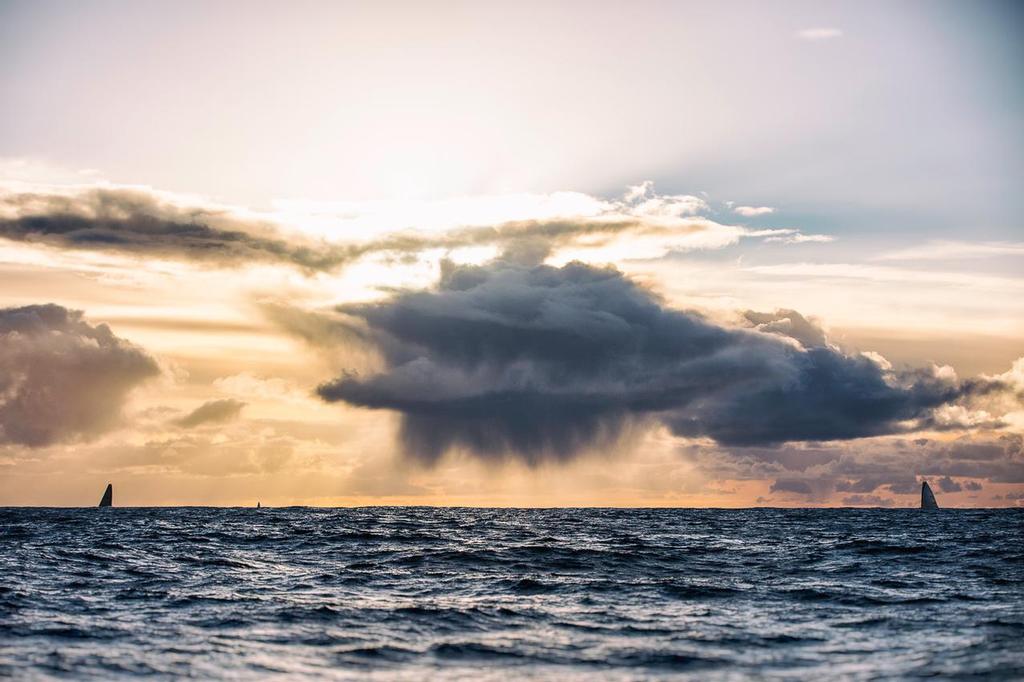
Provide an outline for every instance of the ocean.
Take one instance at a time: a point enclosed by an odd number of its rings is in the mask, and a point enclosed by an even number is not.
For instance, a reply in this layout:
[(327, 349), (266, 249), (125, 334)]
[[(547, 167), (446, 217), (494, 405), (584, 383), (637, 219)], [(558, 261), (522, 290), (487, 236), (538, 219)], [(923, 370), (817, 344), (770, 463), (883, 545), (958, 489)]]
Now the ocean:
[(894, 679), (932, 676), (1024, 678), (1024, 510), (800, 510), (360, 508), (114, 508), (104, 509), (0, 508), (0, 675), (19, 679), (151, 677), (233, 678), (468, 679), (646, 680), (666, 677), (701, 680), (766, 679)]

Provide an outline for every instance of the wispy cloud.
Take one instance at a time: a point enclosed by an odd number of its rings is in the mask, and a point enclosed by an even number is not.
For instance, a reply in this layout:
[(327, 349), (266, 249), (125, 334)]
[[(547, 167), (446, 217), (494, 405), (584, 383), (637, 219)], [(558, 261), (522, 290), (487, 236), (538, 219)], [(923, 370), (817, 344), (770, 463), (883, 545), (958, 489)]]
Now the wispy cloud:
[(874, 260), (943, 260), (1008, 256), (1024, 256), (1024, 243), (1018, 242), (970, 242), (937, 240), (904, 249), (890, 251), (876, 256)]
[(985, 289), (1000, 291), (1020, 291), (1024, 286), (1024, 280), (1015, 278), (978, 274), (955, 272), (919, 270), (894, 267), (851, 263), (788, 263), (784, 264), (749, 266), (743, 270), (771, 276), (796, 277), (804, 279), (819, 278), (831, 278), (914, 284), (942, 284), (968, 288)]
[(843, 35), (843, 31), (837, 28), (831, 27), (813, 27), (800, 30), (796, 35), (802, 39), (812, 41), (823, 41), (838, 38)]
[(175, 421), (175, 424), (184, 428), (193, 428), (204, 424), (225, 422), (237, 418), (247, 403), (232, 399), (210, 400), (204, 403), (185, 416)]
[(745, 217), (754, 217), (771, 214), (775, 212), (775, 208), (764, 206), (759, 207), (745, 206), (738, 206), (733, 209), (734, 212)]
[(797, 232), (790, 235), (769, 237), (764, 240), (767, 242), (774, 242), (788, 244), (817, 243), (827, 243), (835, 241), (835, 237), (830, 235), (818, 234), (804, 234)]

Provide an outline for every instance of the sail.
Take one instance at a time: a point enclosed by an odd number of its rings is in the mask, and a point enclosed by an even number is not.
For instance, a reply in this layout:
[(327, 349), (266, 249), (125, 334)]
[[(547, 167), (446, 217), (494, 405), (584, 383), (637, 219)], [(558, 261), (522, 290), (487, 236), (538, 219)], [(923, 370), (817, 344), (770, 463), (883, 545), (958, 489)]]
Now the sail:
[(938, 509), (936, 499), (927, 481), (922, 482), (921, 497), (921, 509)]
[(108, 507), (112, 506), (112, 484), (108, 484), (106, 489), (98, 506), (101, 507)]

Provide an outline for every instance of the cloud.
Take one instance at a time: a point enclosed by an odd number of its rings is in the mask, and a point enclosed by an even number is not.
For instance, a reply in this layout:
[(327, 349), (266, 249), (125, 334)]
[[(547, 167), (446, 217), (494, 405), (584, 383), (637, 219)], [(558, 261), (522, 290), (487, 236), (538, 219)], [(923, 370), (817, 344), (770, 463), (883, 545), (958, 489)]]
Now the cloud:
[(894, 503), (892, 499), (882, 497), (874, 495), (853, 495), (842, 498), (842, 504), (845, 506), (863, 506), (886, 507), (891, 507)]
[(825, 332), (817, 320), (809, 320), (795, 310), (781, 309), (771, 313), (761, 313), (754, 311), (747, 311), (743, 314), (746, 320), (752, 323), (758, 331), (778, 334), (792, 338), (806, 348), (825, 347), (827, 343)]
[(913, 476), (907, 473), (893, 475), (894, 480), (884, 487), (888, 490), (895, 494), (901, 495), (916, 494), (920, 489), (919, 481)]
[(984, 478), (994, 482), (1017, 483), (1024, 483), (1024, 435), (1013, 433), (1006, 433), (991, 439), (977, 439), (965, 436), (948, 443), (936, 444), (927, 455), (920, 472), (927, 475), (945, 475), (976, 478)]
[(948, 476), (944, 476), (938, 480), (937, 484), (942, 492), (951, 493), (960, 492), (964, 489), (960, 484), (952, 479)]
[(207, 206), (182, 206), (163, 195), (138, 189), (93, 188), (73, 194), (55, 193), (15, 193), (0, 197), (0, 238), (66, 249), (107, 251), (147, 257), (176, 259), (210, 264), (235, 266), (255, 262), (287, 263), (309, 270), (331, 269), (349, 261), (357, 255), (349, 249), (292, 237), (288, 238), (267, 223), (239, 218), (226, 210)]
[[(716, 326), (698, 314), (669, 308), (654, 294), (617, 271), (573, 262), (562, 267), (528, 266), (500, 259), (482, 266), (444, 264), (439, 285), (432, 290), (399, 292), (384, 301), (340, 306), (332, 318), (322, 317), (314, 325), (298, 314), (300, 335), (314, 328), (321, 343), (344, 338), (346, 343), (368, 345), (379, 354), (382, 370), (364, 375), (347, 371), (317, 389), (323, 400), (401, 413), (404, 449), (432, 463), (448, 450), (464, 449), (485, 457), (517, 456), (532, 464), (547, 458), (567, 458), (587, 449), (608, 448), (632, 428), (660, 422), (678, 436), (709, 438), (726, 445), (766, 445), (793, 441), (850, 439), (899, 432), (929, 424), (933, 409), (982, 390), (983, 385), (931, 370), (896, 372), (865, 356), (844, 354), (826, 343), (821, 330), (793, 311), (747, 315), (754, 329)], [(286, 328), (290, 317), (278, 316)]]
[(916, 478), (909, 476), (906, 481), (902, 481), (893, 482), (889, 476), (882, 476), (878, 477), (867, 477), (854, 480), (838, 480), (835, 485), (835, 490), (841, 492), (870, 493), (887, 484), (890, 490), (894, 488), (902, 490), (910, 486), (917, 486)]
[(1024, 483), (1024, 438), (1021, 434), (984, 431), (960, 436), (952, 440), (921, 438), (886, 437), (845, 442), (812, 443), (793, 443), (768, 447), (729, 447), (692, 443), (681, 446), (679, 451), (683, 459), (694, 465), (699, 474), (710, 479), (748, 480), (774, 479), (792, 481), (804, 481), (814, 490), (863, 495), (874, 493), (914, 496), (920, 493), (920, 479), (929, 479), (937, 490), (944, 490), (942, 481), (948, 478), (946, 488), (961, 486), (964, 490), (979, 491), (983, 487), (979, 480), (1015, 484)]
[(621, 202), (615, 202), (615, 210), (636, 215), (640, 215), (664, 217), (679, 217), (696, 215), (708, 211), (709, 207), (705, 199), (691, 195), (660, 195), (654, 191), (654, 185), (652, 181), (646, 181), (640, 185), (629, 187)]
[(816, 243), (829, 243), (835, 241), (835, 237), (830, 235), (818, 234), (808, 234), (797, 233), (789, 235), (784, 235), (769, 237), (764, 240), (767, 242), (771, 242), (789, 244)]
[(105, 324), (91, 325), (83, 319), (83, 313), (52, 304), (0, 309), (0, 443), (17, 444), (35, 447), (98, 436), (116, 425), (129, 392), (144, 381), (159, 374), (157, 363), (145, 351), (118, 337)]
[(799, 278), (803, 280), (855, 280), (874, 283), (893, 283), (905, 285), (946, 286), (967, 289), (986, 289), (1001, 293), (1024, 292), (1024, 280), (1009, 277), (959, 272), (933, 271), (885, 266), (844, 263), (785, 263), (773, 265), (750, 266), (745, 268), (746, 272), (777, 277)]
[(831, 481), (808, 478), (777, 478), (771, 485), (769, 489), (770, 493), (783, 493), (789, 496), (801, 496), (807, 501), (821, 502), (826, 499), (832, 491)]
[(93, 457), (93, 466), (110, 471), (152, 472), (167, 475), (183, 473), (195, 476), (209, 476), (220, 477), (242, 475), (249, 476), (279, 472), (286, 467), (292, 475), (308, 469), (315, 471), (321, 467), (318, 457), (306, 455), (298, 456), (300, 451), (309, 444), (290, 436), (275, 433), (271, 428), (249, 433), (243, 429), (226, 435), (220, 434), (214, 439), (199, 432), (185, 434), (180, 436), (149, 440), (141, 444), (123, 444), (108, 448)]
[(213, 383), (214, 387), (223, 393), (253, 399), (258, 399), (296, 403), (308, 402), (311, 398), (307, 392), (302, 391), (292, 383), (279, 377), (267, 377), (256, 375), (250, 372), (243, 372), (237, 374), (216, 379)]
[(841, 29), (828, 27), (813, 27), (798, 31), (796, 35), (801, 39), (816, 42), (834, 39), (841, 37), (843, 33)]
[(745, 217), (754, 217), (771, 214), (775, 212), (775, 208), (763, 206), (759, 207), (743, 206), (738, 206), (732, 209), (733, 211), (738, 214)]
[[(217, 267), (238, 267), (253, 264), (277, 264), (294, 266), (307, 273), (334, 271), (370, 256), (404, 258), (484, 247), (529, 255), (533, 264), (551, 257), (564, 262), (578, 257), (608, 262), (626, 258), (658, 258), (672, 252), (724, 248), (746, 238), (782, 238), (788, 243), (820, 239), (821, 235), (802, 235), (794, 229), (760, 230), (718, 223), (699, 214), (710, 210), (704, 198), (688, 195), (657, 195), (650, 181), (631, 188), (622, 199), (606, 201), (591, 197), (567, 203), (566, 207), (580, 212), (559, 215), (543, 204), (536, 205), (540, 217), (477, 224), (449, 225), (442, 230), (402, 230), (374, 233), (367, 239), (343, 242), (313, 237), (296, 229), (287, 230), (276, 220), (277, 214), (258, 214), (150, 190), (112, 186), (41, 191), (0, 193), (0, 239), (62, 249), (109, 252), (144, 258), (170, 259)], [(334, 233), (347, 224), (343, 214), (335, 219)], [(525, 211), (506, 209), (509, 215), (523, 215)], [(501, 211), (479, 213), (500, 218)]]
[(232, 399), (219, 399), (205, 402), (187, 415), (173, 422), (184, 428), (193, 428), (205, 424), (226, 422), (237, 418), (247, 403)]
[(1018, 257), (1024, 256), (1024, 243), (1014, 242), (970, 242), (935, 240), (925, 244), (883, 253), (875, 257), (874, 260), (959, 260), (971, 258), (1001, 257), (1005, 256)]
[(809, 495), (813, 494), (811, 487), (807, 481), (799, 479), (780, 479), (773, 482), (770, 488), (770, 492), (785, 492), (803, 495)]

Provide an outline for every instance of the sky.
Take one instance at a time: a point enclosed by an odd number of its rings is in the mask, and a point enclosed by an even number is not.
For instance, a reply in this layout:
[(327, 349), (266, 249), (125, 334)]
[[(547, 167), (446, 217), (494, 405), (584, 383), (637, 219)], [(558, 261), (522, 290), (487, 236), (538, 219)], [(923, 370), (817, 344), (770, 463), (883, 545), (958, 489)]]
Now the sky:
[(916, 506), (925, 479), (943, 506), (1020, 506), (1024, 501), (1024, 102), (1024, 10), (1014, 2), (488, 2), (0, 2), (0, 505), (94, 505), (109, 481), (122, 505), (339, 505), (396, 504), (515, 506)]

